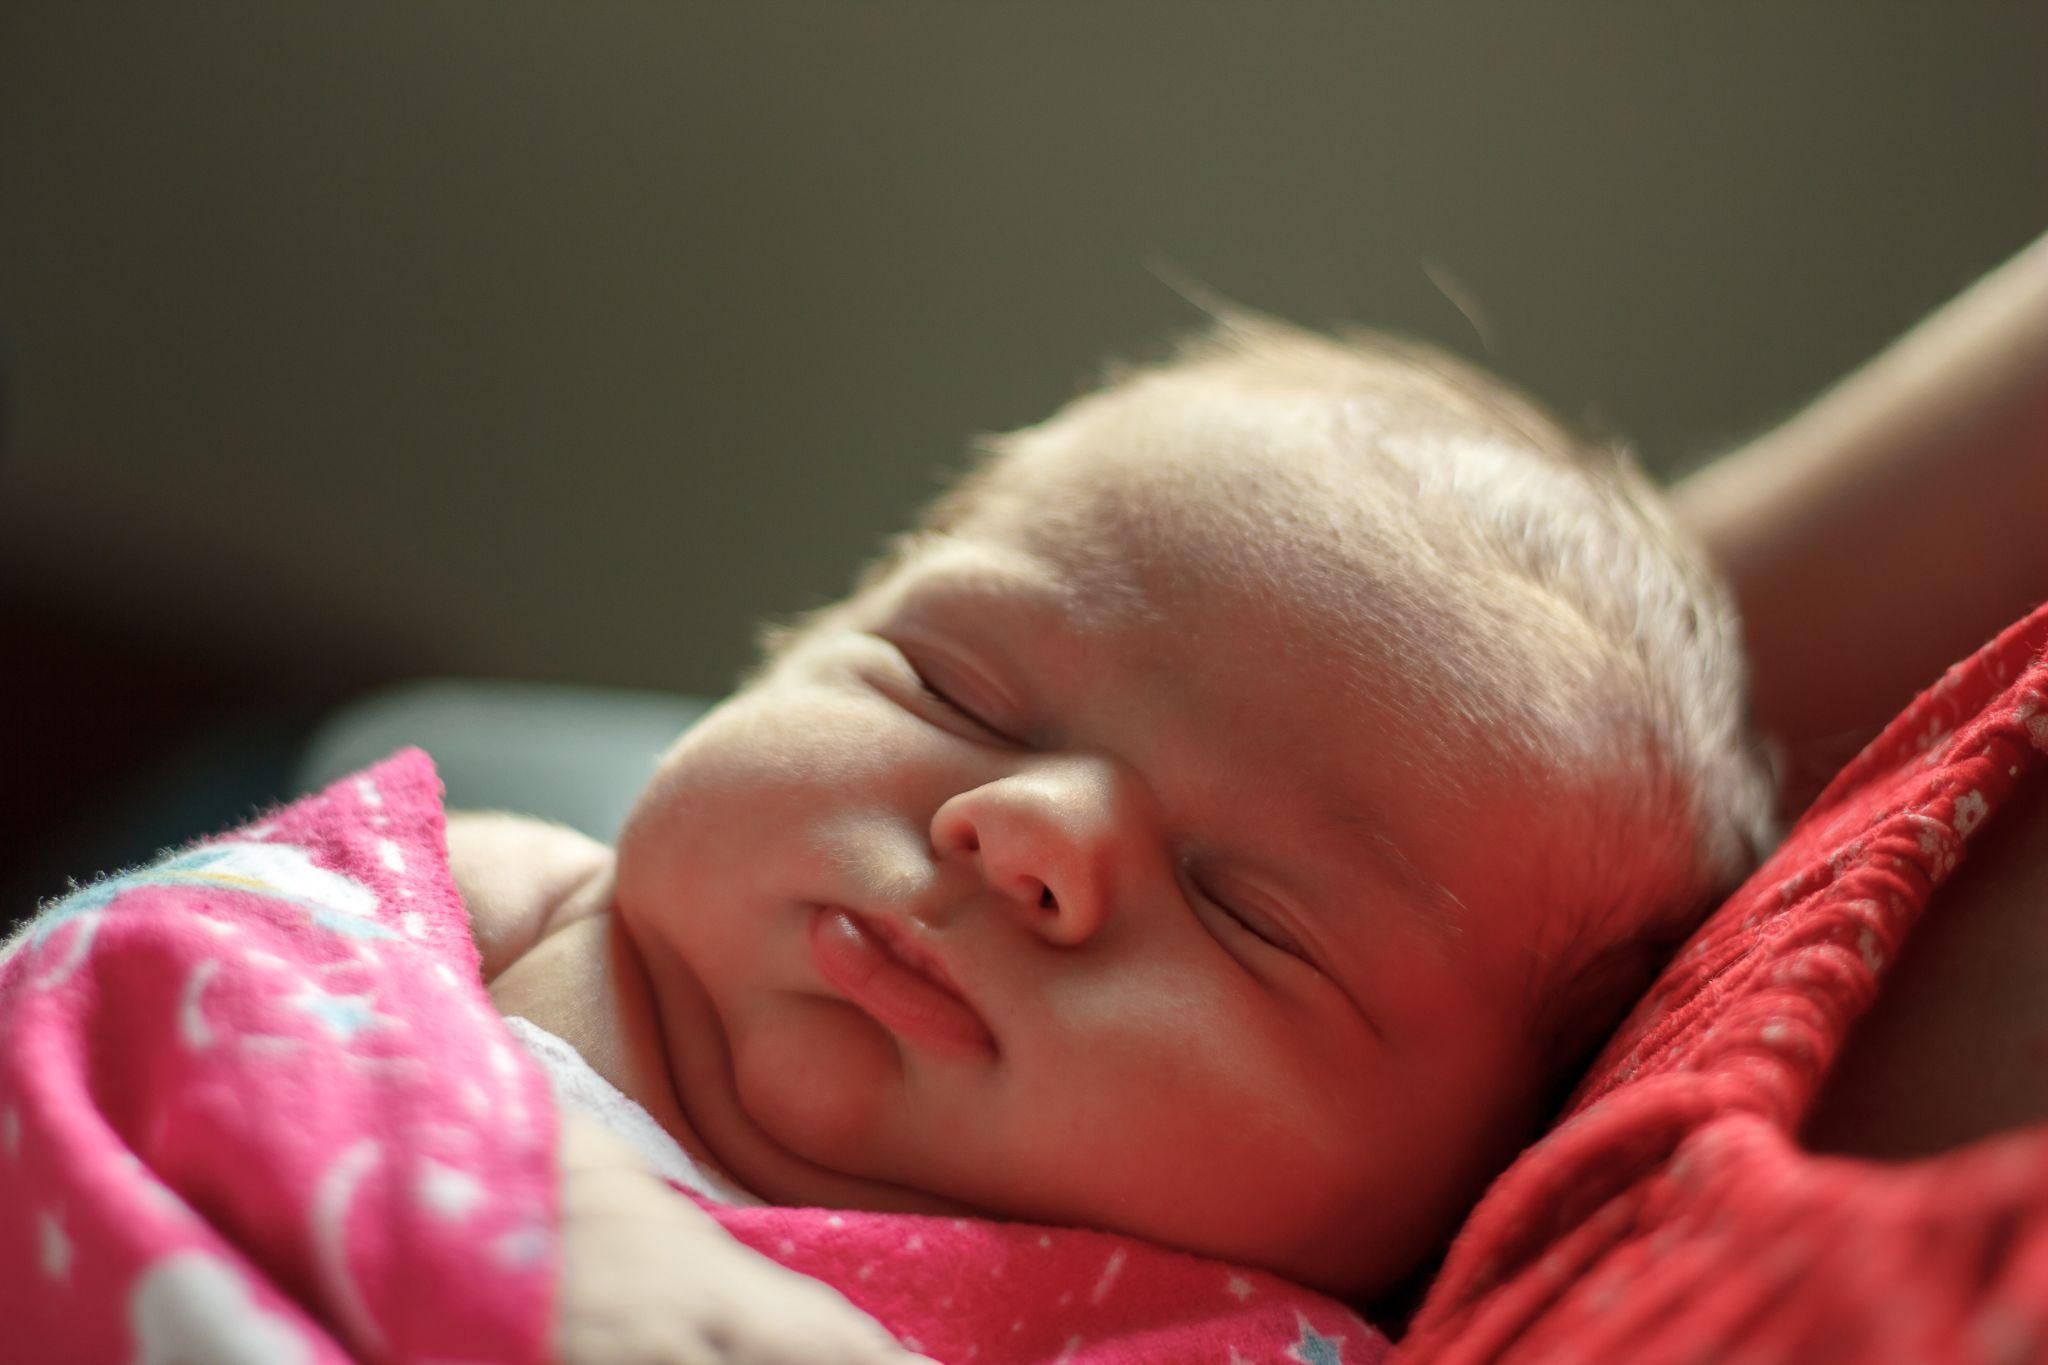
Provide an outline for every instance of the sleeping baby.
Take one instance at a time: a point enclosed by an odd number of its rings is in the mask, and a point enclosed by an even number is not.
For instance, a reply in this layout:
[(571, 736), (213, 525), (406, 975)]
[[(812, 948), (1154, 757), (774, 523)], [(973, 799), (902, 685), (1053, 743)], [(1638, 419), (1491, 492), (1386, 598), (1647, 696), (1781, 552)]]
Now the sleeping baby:
[(566, 1357), (708, 1358), (886, 1359), (895, 1350), (866, 1319), (730, 1239), (651, 1174), (662, 1143), (706, 1198), (977, 1217), (1106, 1230), (1264, 1270), (1362, 1302), (1426, 1265), (1695, 917), (1747, 870), (1765, 837), (1769, 788), (1746, 736), (1737, 635), (1725, 597), (1623, 456), (1577, 441), (1527, 399), (1443, 355), (1378, 340), (1328, 338), (1229, 313), (1166, 364), (1130, 372), (1036, 427), (989, 441), (984, 460), (838, 602), (771, 634), (759, 670), (663, 757), (613, 851), (559, 828), (499, 815), (454, 816), (447, 839), (493, 998), (580, 1111), (564, 1137), (567, 1266), (559, 1341)]

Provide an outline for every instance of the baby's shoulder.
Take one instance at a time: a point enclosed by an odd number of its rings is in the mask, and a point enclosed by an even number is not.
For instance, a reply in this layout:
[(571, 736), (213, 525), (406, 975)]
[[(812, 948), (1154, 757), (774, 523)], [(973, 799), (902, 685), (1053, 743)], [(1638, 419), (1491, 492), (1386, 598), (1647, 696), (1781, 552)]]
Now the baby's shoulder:
[(487, 983), (545, 938), (606, 908), (614, 854), (608, 846), (566, 826), (502, 812), (450, 812), (447, 822), (447, 849), (452, 877), (466, 907), (482, 960), (482, 975)]

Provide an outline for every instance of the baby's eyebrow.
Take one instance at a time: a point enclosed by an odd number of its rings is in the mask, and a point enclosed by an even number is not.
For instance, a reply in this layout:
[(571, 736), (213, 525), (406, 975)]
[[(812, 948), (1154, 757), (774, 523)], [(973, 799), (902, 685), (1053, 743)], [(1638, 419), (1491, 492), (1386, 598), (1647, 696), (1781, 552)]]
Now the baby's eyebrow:
[(922, 531), (898, 540), (903, 563), (916, 567), (904, 590), (905, 599), (914, 601), (935, 595), (969, 594), (1027, 600), (1044, 597), (1052, 608), (1065, 608), (1069, 594), (1063, 586), (1049, 581), (1039, 563), (1023, 552), (970, 540), (946, 531)]

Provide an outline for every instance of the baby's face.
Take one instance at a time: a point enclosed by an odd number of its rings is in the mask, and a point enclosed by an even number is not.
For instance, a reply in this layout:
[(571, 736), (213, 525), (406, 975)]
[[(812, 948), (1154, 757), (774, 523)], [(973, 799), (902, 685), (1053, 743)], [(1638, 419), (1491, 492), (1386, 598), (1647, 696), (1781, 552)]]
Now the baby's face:
[(1511, 778), (1471, 771), (1477, 750), (1438, 715), (1435, 679), (1385, 642), (1431, 625), (1430, 595), (1335, 454), (1320, 455), (1314, 426), (1141, 388), (1091, 401), (1023, 440), (964, 520), (817, 622), (757, 681), (683, 737), (642, 796), (619, 847), (617, 910), (645, 963), (683, 1112), (733, 1174), (775, 1201), (973, 1211), (1120, 1230), (1348, 1290), (1379, 1289), (1423, 1255), (1517, 1136), (1530, 1084), (1511, 983), (1532, 937), (1490, 872), (1513, 833)]

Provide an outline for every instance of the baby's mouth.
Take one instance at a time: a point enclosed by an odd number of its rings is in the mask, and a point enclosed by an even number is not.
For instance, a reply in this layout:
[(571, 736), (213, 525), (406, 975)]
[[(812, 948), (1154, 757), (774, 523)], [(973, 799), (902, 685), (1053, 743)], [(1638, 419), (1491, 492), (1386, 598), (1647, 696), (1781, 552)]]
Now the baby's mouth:
[(918, 947), (901, 928), (884, 918), (860, 916), (842, 906), (819, 906), (808, 932), (813, 958), (822, 976), (850, 1002), (901, 1038), (952, 1054), (988, 1054), (994, 1050), (993, 1037), (938, 960)]

